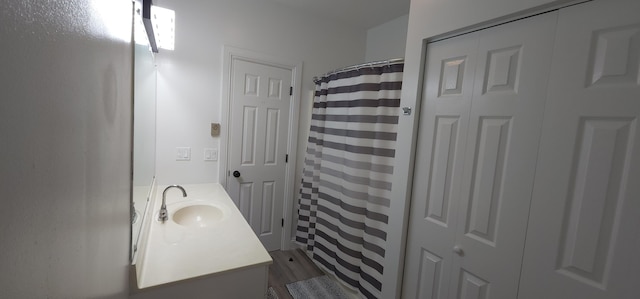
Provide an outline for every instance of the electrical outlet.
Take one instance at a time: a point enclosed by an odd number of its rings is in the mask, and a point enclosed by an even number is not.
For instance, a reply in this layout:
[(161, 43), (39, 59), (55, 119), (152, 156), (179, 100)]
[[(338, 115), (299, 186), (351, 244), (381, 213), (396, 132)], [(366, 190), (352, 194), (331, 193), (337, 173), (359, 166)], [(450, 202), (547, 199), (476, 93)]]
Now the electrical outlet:
[(177, 147), (176, 150), (176, 161), (189, 161), (191, 158), (191, 148), (189, 147)]
[(204, 161), (217, 161), (218, 159), (218, 149), (216, 148), (205, 148), (204, 151)]

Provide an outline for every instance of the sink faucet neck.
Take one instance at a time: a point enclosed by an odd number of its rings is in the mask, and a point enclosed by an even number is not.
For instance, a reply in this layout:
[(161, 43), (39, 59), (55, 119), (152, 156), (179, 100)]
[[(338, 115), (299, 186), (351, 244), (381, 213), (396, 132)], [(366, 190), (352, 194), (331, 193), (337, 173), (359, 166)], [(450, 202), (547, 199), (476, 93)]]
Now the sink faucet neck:
[(158, 221), (164, 222), (164, 221), (168, 220), (168, 212), (166, 206), (166, 194), (169, 189), (173, 188), (177, 188), (181, 190), (183, 195), (183, 197), (187, 197), (187, 194), (185, 190), (182, 186), (178, 185), (171, 185), (167, 187), (163, 190), (162, 197), (162, 202), (161, 207), (159, 213)]

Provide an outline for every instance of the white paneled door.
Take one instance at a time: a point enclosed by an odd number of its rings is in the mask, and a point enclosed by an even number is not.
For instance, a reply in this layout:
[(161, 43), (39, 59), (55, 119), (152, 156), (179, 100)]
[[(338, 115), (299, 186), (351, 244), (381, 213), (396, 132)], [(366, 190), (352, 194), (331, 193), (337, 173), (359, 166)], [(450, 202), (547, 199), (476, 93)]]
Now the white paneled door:
[(545, 118), (545, 126), (542, 137), (521, 281), (520, 299), (564, 299), (569, 298), (592, 299), (640, 299), (640, 132), (638, 125), (640, 114), (640, 1), (633, 0), (597, 1), (564, 9), (560, 13)]
[(420, 124), (412, 198), (404, 292), (406, 298), (441, 298), (490, 299), (516, 298), (530, 202), (535, 172), (537, 151), (541, 131), (549, 70), (557, 13), (553, 12), (427, 45), (427, 61), (422, 113)]
[(230, 127), (229, 134), (227, 190), (232, 198), (267, 250), (281, 249), (285, 175), (287, 155), (289, 115), (291, 100), (290, 90), (292, 82), (292, 70), (284, 68), (236, 58), (231, 61)]
[(449, 286), (455, 239), (456, 213), (459, 202), (464, 153), (467, 133), (476, 62), (477, 33), (451, 39), (446, 42), (430, 44), (427, 51), (426, 81), (425, 86), (416, 157), (408, 243), (403, 294), (405, 298), (449, 298)]
[(469, 127), (464, 160), (464, 167), (458, 212), (455, 247), (461, 250), (454, 255), (452, 274), (454, 278), (450, 287), (452, 298), (485, 299), (516, 298), (531, 196), (536, 166), (537, 150), (541, 132), (549, 72), (549, 62), (552, 54), (557, 12), (552, 12), (479, 32), (477, 52), (478, 58), (475, 73)]

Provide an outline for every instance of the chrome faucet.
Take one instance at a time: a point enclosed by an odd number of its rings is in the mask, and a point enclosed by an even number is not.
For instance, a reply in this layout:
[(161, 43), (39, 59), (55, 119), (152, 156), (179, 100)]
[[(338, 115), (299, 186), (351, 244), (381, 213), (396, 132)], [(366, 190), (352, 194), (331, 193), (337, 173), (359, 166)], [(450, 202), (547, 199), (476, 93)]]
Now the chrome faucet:
[(168, 220), (168, 212), (166, 206), (166, 192), (171, 188), (177, 188), (181, 190), (184, 198), (188, 195), (187, 194), (185, 190), (182, 186), (176, 185), (170, 185), (164, 189), (162, 196), (162, 204), (159, 213), (158, 221), (164, 222), (163, 223)]

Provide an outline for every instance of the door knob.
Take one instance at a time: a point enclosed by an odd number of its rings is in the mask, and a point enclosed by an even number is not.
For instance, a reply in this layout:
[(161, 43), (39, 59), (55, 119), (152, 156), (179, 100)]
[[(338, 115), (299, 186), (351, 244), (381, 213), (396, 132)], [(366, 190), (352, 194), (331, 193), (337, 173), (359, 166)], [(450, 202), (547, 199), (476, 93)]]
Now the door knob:
[(241, 173), (239, 171), (235, 170), (233, 173), (233, 176), (237, 178), (241, 176)]
[(453, 252), (460, 256), (463, 256), (464, 254), (464, 253), (463, 249), (459, 246), (458, 247), (457, 245), (453, 247)]

